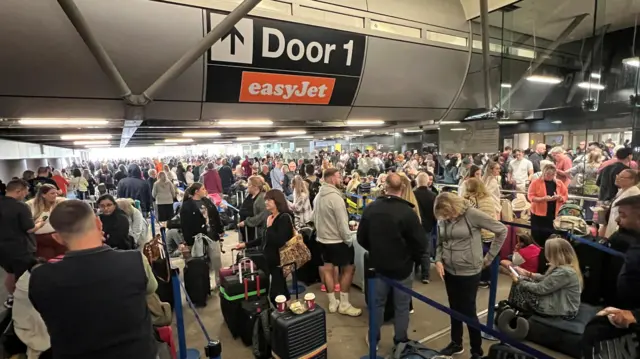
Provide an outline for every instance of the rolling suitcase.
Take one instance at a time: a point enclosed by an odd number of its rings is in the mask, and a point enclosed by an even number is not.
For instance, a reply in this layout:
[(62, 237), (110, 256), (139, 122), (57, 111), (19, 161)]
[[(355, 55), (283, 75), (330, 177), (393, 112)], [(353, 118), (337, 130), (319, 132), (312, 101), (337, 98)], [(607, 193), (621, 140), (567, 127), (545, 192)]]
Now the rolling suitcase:
[[(273, 359), (295, 359), (299, 358), (316, 359), (326, 359), (327, 355), (326, 312), (316, 303), (315, 309), (298, 315), (287, 309), (282, 314), (275, 309), (271, 314), (271, 330), (270, 334)], [(295, 262), (294, 267), (293, 283), (297, 283)], [(293, 285), (296, 289), (296, 300), (299, 300), (298, 285)]]
[[(269, 304), (267, 295), (261, 296), (260, 291), (260, 272), (251, 272), (243, 275), (244, 293), (244, 299), (241, 304), (241, 309), (239, 318), (240, 328), (240, 336), (243, 343), (248, 346), (251, 346), (253, 341), (253, 331), (256, 321), (259, 319), (262, 312), (268, 310)], [(250, 277), (255, 278), (256, 296), (249, 296), (249, 289)]]
[(604, 288), (602, 279), (606, 273), (604, 271), (607, 260), (610, 255), (586, 244), (582, 244), (578, 242), (574, 242), (574, 247), (578, 259), (584, 282), (581, 298), (581, 302), (596, 306), (602, 304), (603, 297), (605, 297)]
[[(224, 320), (234, 339), (241, 335), (242, 331), (241, 313), (245, 290), (242, 274), (244, 272), (254, 273), (254, 262), (247, 258), (241, 258), (237, 263), (230, 267), (224, 268), (220, 272), (220, 305)], [(265, 296), (266, 292), (265, 287), (268, 287), (269, 280), (263, 271), (259, 270), (257, 272), (260, 277), (261, 284), (259, 290), (260, 294)], [(257, 296), (258, 292), (257, 284), (255, 280), (251, 280), (248, 284), (247, 293), (249, 297)]]
[(196, 307), (202, 307), (206, 306), (208, 297), (211, 293), (210, 274), (208, 262), (203, 258), (193, 258), (186, 262), (184, 273), (184, 283), (187, 294)]

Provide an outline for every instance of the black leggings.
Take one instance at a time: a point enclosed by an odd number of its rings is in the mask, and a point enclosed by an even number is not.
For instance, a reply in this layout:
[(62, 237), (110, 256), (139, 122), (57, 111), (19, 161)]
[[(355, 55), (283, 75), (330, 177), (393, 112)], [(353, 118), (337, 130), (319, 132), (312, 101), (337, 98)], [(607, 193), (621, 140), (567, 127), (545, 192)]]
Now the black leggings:
[[(480, 279), (480, 273), (470, 276), (457, 276), (446, 272), (444, 279), (450, 308), (478, 322), (477, 314), (476, 299)], [(483, 355), (481, 332), (467, 325), (469, 334), (472, 354)], [(463, 342), (463, 323), (451, 317), (451, 341), (462, 346)]]
[(545, 273), (548, 267), (546, 258), (544, 252), (544, 247), (547, 239), (554, 233), (554, 229), (553, 224), (554, 218), (547, 216), (538, 216), (532, 214), (531, 217), (532, 236), (534, 240), (542, 249), (539, 255), (538, 269), (538, 273)]
[[(287, 285), (286, 280), (283, 275), (281, 270), (278, 266), (274, 268), (270, 268), (271, 279), (270, 282), (270, 298), (272, 303), (276, 304), (275, 299), (278, 295), (284, 295), (289, 301), (290, 297), (289, 290)], [(293, 285), (297, 285), (295, 282)]]

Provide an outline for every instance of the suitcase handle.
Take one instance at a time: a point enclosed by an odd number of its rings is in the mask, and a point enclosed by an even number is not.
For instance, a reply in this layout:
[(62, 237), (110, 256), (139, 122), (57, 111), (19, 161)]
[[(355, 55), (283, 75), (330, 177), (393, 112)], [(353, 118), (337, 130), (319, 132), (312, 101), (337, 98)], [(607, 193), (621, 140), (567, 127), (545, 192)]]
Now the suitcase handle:
[(297, 263), (295, 262), (290, 262), (292, 263), (285, 264), (280, 266), (281, 269), (284, 269), (286, 267), (293, 266), (292, 277), (292, 281), (293, 285), (295, 288), (296, 295), (296, 299), (299, 299), (299, 294), (297, 278)]
[[(250, 265), (250, 273), (253, 273), (254, 271), (253, 261), (249, 258), (248, 257), (244, 257), (240, 259), (237, 264), (238, 265), (239, 281), (242, 281), (244, 277), (242, 273), (242, 270), (243, 264), (247, 262), (248, 261)], [(252, 280), (254, 279), (252, 276)]]
[(243, 279), (244, 287), (244, 294), (245, 300), (248, 300), (248, 283), (249, 281), (247, 277), (251, 276), (253, 281), (254, 276), (257, 277), (256, 282), (256, 286), (257, 296), (260, 297), (260, 274), (259, 272), (255, 272), (251, 271), (253, 272), (247, 273), (245, 274)]

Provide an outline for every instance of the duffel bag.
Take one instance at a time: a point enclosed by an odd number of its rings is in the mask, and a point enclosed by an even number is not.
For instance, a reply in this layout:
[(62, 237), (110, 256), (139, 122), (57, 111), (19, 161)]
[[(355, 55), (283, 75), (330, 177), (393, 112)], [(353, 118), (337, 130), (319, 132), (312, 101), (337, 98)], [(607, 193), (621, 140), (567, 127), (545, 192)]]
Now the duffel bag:
[(410, 341), (403, 343), (398, 343), (394, 349), (391, 358), (394, 359), (433, 359), (443, 357), (437, 351), (430, 349), (418, 342), (414, 341)]

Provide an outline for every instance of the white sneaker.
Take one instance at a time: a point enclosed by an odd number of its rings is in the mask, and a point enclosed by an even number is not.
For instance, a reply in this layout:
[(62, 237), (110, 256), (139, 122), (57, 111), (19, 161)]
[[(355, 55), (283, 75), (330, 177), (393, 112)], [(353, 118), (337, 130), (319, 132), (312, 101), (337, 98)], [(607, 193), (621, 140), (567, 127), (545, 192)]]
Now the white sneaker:
[(340, 305), (340, 301), (338, 300), (336, 300), (333, 305), (330, 302), (329, 307), (329, 311), (330, 313), (334, 313), (339, 310), (338, 309)]
[[(369, 339), (369, 335), (368, 332), (365, 336), (365, 341), (367, 346), (367, 350), (368, 349), (370, 345)], [(380, 350), (379, 349), (379, 347), (377, 344), (376, 346), (376, 351)]]
[(341, 314), (353, 317), (357, 317), (361, 315), (362, 314), (362, 310), (353, 306), (349, 303), (347, 303), (347, 304), (339, 306), (338, 311)]

